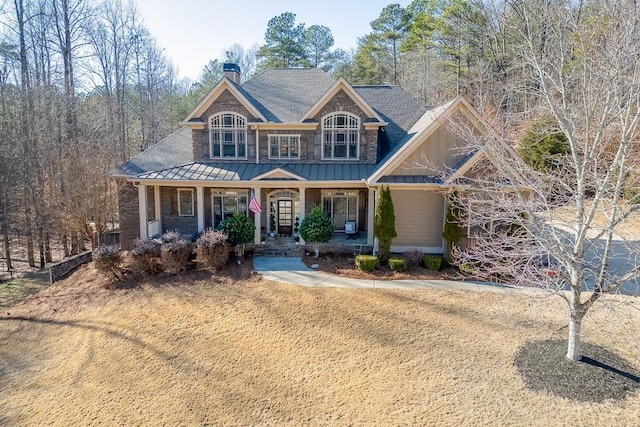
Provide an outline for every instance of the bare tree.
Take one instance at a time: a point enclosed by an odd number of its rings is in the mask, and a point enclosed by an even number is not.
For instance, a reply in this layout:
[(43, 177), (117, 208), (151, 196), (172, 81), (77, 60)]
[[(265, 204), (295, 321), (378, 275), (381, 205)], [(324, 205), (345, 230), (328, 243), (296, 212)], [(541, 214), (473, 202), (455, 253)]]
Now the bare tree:
[[(494, 132), (482, 137), (467, 132), (467, 137), (476, 141), (488, 158), (458, 179), (458, 183), (474, 187), (476, 191), (457, 191), (450, 201), (461, 207), (470, 237), (466, 247), (455, 254), (460, 265), (483, 276), (520, 285), (545, 288), (559, 294), (567, 302), (569, 331), (567, 358), (574, 361), (581, 360), (581, 325), (586, 312), (602, 297), (634, 285), (638, 272), (638, 243), (625, 239), (624, 223), (637, 209), (637, 198), (624, 199), (625, 190), (637, 187), (634, 171), (638, 165), (638, 123), (640, 119), (640, 36), (637, 30), (640, 24), (640, 13), (632, 3), (596, 1), (587, 4), (564, 1), (550, 3), (530, 0), (511, 3), (511, 23), (521, 57), (530, 74), (521, 87), (538, 101), (537, 107), (528, 113), (549, 115), (559, 126), (549, 132), (563, 132), (571, 152), (557, 159), (555, 168), (541, 174), (536, 182), (505, 143), (514, 137), (508, 132)], [(503, 123), (520, 117), (499, 116), (498, 120)], [(538, 19), (543, 13), (547, 16), (543, 23)]]

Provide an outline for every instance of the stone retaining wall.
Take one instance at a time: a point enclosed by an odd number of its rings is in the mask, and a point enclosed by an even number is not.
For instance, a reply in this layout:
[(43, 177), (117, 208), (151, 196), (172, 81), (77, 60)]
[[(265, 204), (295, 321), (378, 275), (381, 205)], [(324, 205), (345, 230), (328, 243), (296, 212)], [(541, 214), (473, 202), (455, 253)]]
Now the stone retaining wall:
[(49, 267), (50, 271), (50, 283), (54, 284), (53, 283), (64, 278), (69, 274), (76, 269), (81, 265), (90, 262), (92, 259), (92, 251), (87, 251), (79, 254), (66, 259), (60, 262), (53, 264)]

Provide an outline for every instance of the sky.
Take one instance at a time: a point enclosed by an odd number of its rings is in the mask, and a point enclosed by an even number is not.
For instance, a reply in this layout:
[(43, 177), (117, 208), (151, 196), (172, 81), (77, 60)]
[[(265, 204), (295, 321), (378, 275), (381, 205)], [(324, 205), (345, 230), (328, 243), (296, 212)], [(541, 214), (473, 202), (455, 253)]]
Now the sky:
[(246, 48), (264, 44), (264, 36), (269, 19), (286, 12), (296, 13), (296, 23), (304, 23), (306, 27), (313, 25), (324, 25), (331, 29), (335, 41), (334, 48), (348, 49), (357, 47), (357, 38), (371, 32), (370, 22), (376, 19), (384, 7), (391, 3), (397, 3), (404, 7), (409, 4), (410, 0), (259, 0), (135, 0), (139, 12), (147, 27), (176, 67), (181, 77), (197, 79), (205, 65), (211, 60), (224, 57), (224, 49), (237, 43)]

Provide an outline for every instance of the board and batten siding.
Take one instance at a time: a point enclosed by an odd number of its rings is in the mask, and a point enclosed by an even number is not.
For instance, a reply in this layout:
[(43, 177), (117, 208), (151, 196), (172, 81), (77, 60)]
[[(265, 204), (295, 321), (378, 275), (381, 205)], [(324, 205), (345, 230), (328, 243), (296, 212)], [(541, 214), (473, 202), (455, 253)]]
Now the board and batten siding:
[(392, 252), (402, 252), (409, 248), (417, 247), (428, 253), (442, 253), (443, 249), (444, 199), (441, 193), (431, 191), (415, 190), (405, 190), (391, 189), (391, 196), (393, 201), (395, 216), (395, 225), (397, 237), (392, 240)]
[(467, 145), (461, 137), (443, 126), (436, 131), (400, 164), (389, 175), (440, 175), (449, 168), (453, 168), (467, 153), (460, 149)]

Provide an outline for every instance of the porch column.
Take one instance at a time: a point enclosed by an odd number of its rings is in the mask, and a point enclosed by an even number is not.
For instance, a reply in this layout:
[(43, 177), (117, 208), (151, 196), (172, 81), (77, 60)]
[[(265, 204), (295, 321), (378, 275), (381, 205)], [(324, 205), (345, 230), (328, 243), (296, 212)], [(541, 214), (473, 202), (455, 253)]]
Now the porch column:
[(154, 202), (155, 218), (158, 223), (158, 229), (161, 235), (163, 230), (162, 226), (161, 209), (161, 194), (160, 187), (161, 186), (158, 185), (154, 186)]
[[(301, 226), (302, 221), (305, 217), (306, 203), (305, 191), (307, 190), (303, 187), (299, 187), (299, 198), (300, 210), (298, 214), (299, 222)], [(300, 235), (299, 239), (299, 243), (300, 245), (304, 245), (304, 240)]]
[[(254, 240), (255, 245), (261, 245), (261, 221), (262, 213), (255, 213), (254, 216), (255, 229)], [(257, 187), (254, 190), (256, 200), (260, 203), (261, 199), (261, 188)]]
[(204, 225), (205, 223), (204, 218), (205, 214), (204, 203), (204, 187), (198, 186), (196, 189), (197, 213), (198, 232), (203, 232), (205, 227)]
[(148, 238), (148, 231), (147, 208), (147, 186), (144, 184), (139, 184), (138, 187), (139, 218), (140, 238), (144, 240)]
[(367, 245), (373, 245), (374, 235), (373, 236), (374, 228), (375, 202), (376, 197), (375, 196), (375, 190), (370, 188), (368, 191), (368, 201), (367, 224)]

